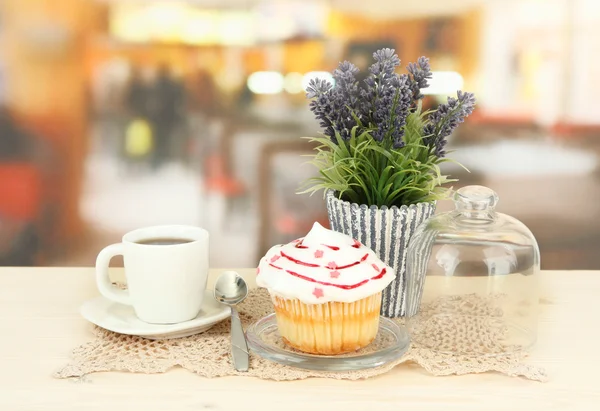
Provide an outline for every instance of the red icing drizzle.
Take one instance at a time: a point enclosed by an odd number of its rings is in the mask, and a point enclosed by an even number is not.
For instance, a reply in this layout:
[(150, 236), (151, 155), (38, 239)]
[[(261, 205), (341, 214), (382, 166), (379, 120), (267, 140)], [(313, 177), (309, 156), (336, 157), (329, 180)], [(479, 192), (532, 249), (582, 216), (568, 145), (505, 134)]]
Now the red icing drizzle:
[[(368, 258), (369, 254), (367, 253), (358, 261), (353, 262), (353, 263), (342, 266), (338, 266), (333, 262), (328, 263), (325, 267), (333, 270), (336, 269), (344, 269), (352, 267), (358, 265), (363, 262)], [(283, 257), (296, 264), (305, 266), (310, 267), (321, 267), (321, 265), (312, 263), (305, 262), (290, 256), (281, 251), (280, 254)], [(276, 261), (280, 256), (276, 255), (271, 258), (271, 262)]]
[(319, 267), (319, 264), (316, 264), (305, 262), (302, 261), (287, 255), (282, 250), (280, 253), (282, 257), (283, 257), (297, 264), (309, 267)]
[(289, 270), (284, 270), (289, 274), (307, 281), (319, 284), (326, 286), (331, 286), (347, 290), (355, 289), (367, 283), (372, 280), (381, 279), (386, 273), (385, 267), (378, 275), (369, 279), (366, 279), (358, 283), (349, 285), (344, 285), (336, 284), (320, 281), (314, 279)]
[[(383, 268), (378, 275), (354, 284), (347, 285), (335, 284), (314, 279), (290, 270), (286, 270), (271, 263), (268, 265), (278, 270), (282, 270), (291, 275), (307, 281), (327, 286), (336, 287), (342, 289), (349, 290), (357, 288), (373, 280), (381, 279), (386, 273), (386, 268)], [(358, 261), (342, 266), (338, 266), (331, 261), (325, 268), (329, 268), (333, 270), (330, 274), (332, 278), (338, 278), (340, 274), (338, 270), (352, 267), (360, 264), (368, 259), (369, 254), (367, 253)], [(281, 251), (280, 255), (296, 264), (309, 267), (321, 267), (321, 265), (312, 263), (305, 262), (290, 256)], [(298, 239), (293, 241), (295, 243), (295, 248), (304, 249), (310, 248), (303, 245), (303, 239)], [(339, 251), (341, 247), (322, 244), (323, 246), (335, 251)], [(318, 298), (323, 296), (321, 289), (315, 288), (314, 295)], [(359, 248), (363, 245), (354, 238), (353, 248)], [(323, 252), (315, 251), (315, 258), (321, 258)], [(271, 261), (276, 261), (280, 256), (274, 256)], [(379, 272), (379, 268), (374, 264), (371, 265)]]
[(360, 261), (358, 261), (342, 266), (337, 266), (333, 268), (342, 269), (349, 268), (360, 264)]
[(376, 276), (371, 278), (371, 280), (381, 279), (385, 274), (386, 273), (386, 269), (385, 268)]
[(369, 256), (367, 252), (360, 260), (347, 265), (334, 267), (338, 269), (343, 269), (352, 267), (360, 264), (360, 263), (365, 261), (368, 257)]

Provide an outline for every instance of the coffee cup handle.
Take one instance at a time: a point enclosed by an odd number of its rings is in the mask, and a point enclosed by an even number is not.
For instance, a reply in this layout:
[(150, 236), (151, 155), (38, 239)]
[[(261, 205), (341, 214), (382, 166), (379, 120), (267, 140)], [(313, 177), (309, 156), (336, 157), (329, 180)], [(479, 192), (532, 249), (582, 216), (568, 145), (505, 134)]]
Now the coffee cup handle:
[(97, 286), (101, 294), (106, 298), (121, 304), (132, 305), (131, 298), (127, 290), (121, 290), (115, 287), (110, 281), (108, 272), (110, 260), (115, 256), (124, 254), (124, 246), (122, 242), (105, 247), (98, 255), (96, 261), (96, 280)]

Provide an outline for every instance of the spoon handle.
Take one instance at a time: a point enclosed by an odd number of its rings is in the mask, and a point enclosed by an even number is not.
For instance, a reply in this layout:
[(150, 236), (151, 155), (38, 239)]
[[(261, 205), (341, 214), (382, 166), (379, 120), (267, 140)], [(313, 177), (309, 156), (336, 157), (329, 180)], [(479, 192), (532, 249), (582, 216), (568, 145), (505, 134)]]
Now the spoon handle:
[(249, 365), (249, 357), (247, 344), (240, 319), (237, 310), (232, 305), (231, 310), (231, 327), (232, 355), (234, 366), (237, 371), (248, 371)]

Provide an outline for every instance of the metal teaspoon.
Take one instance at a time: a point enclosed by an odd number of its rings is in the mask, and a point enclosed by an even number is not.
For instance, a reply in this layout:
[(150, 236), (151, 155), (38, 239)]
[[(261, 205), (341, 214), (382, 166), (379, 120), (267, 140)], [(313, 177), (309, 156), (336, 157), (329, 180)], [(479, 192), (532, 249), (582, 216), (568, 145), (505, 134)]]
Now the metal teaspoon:
[(237, 371), (248, 371), (249, 365), (249, 354), (246, 340), (238, 313), (235, 306), (241, 302), (247, 297), (248, 291), (248, 286), (242, 277), (236, 271), (224, 271), (218, 278), (214, 290), (214, 296), (217, 301), (231, 307), (231, 350), (234, 366)]

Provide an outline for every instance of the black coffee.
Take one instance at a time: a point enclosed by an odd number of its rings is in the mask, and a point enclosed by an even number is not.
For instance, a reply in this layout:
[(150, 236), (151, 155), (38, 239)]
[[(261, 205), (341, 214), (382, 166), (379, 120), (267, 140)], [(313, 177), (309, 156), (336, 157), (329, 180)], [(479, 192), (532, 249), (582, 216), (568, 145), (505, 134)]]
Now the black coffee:
[(189, 243), (193, 241), (193, 240), (178, 238), (153, 238), (149, 239), (141, 240), (136, 242), (137, 244), (146, 245), (173, 245)]

